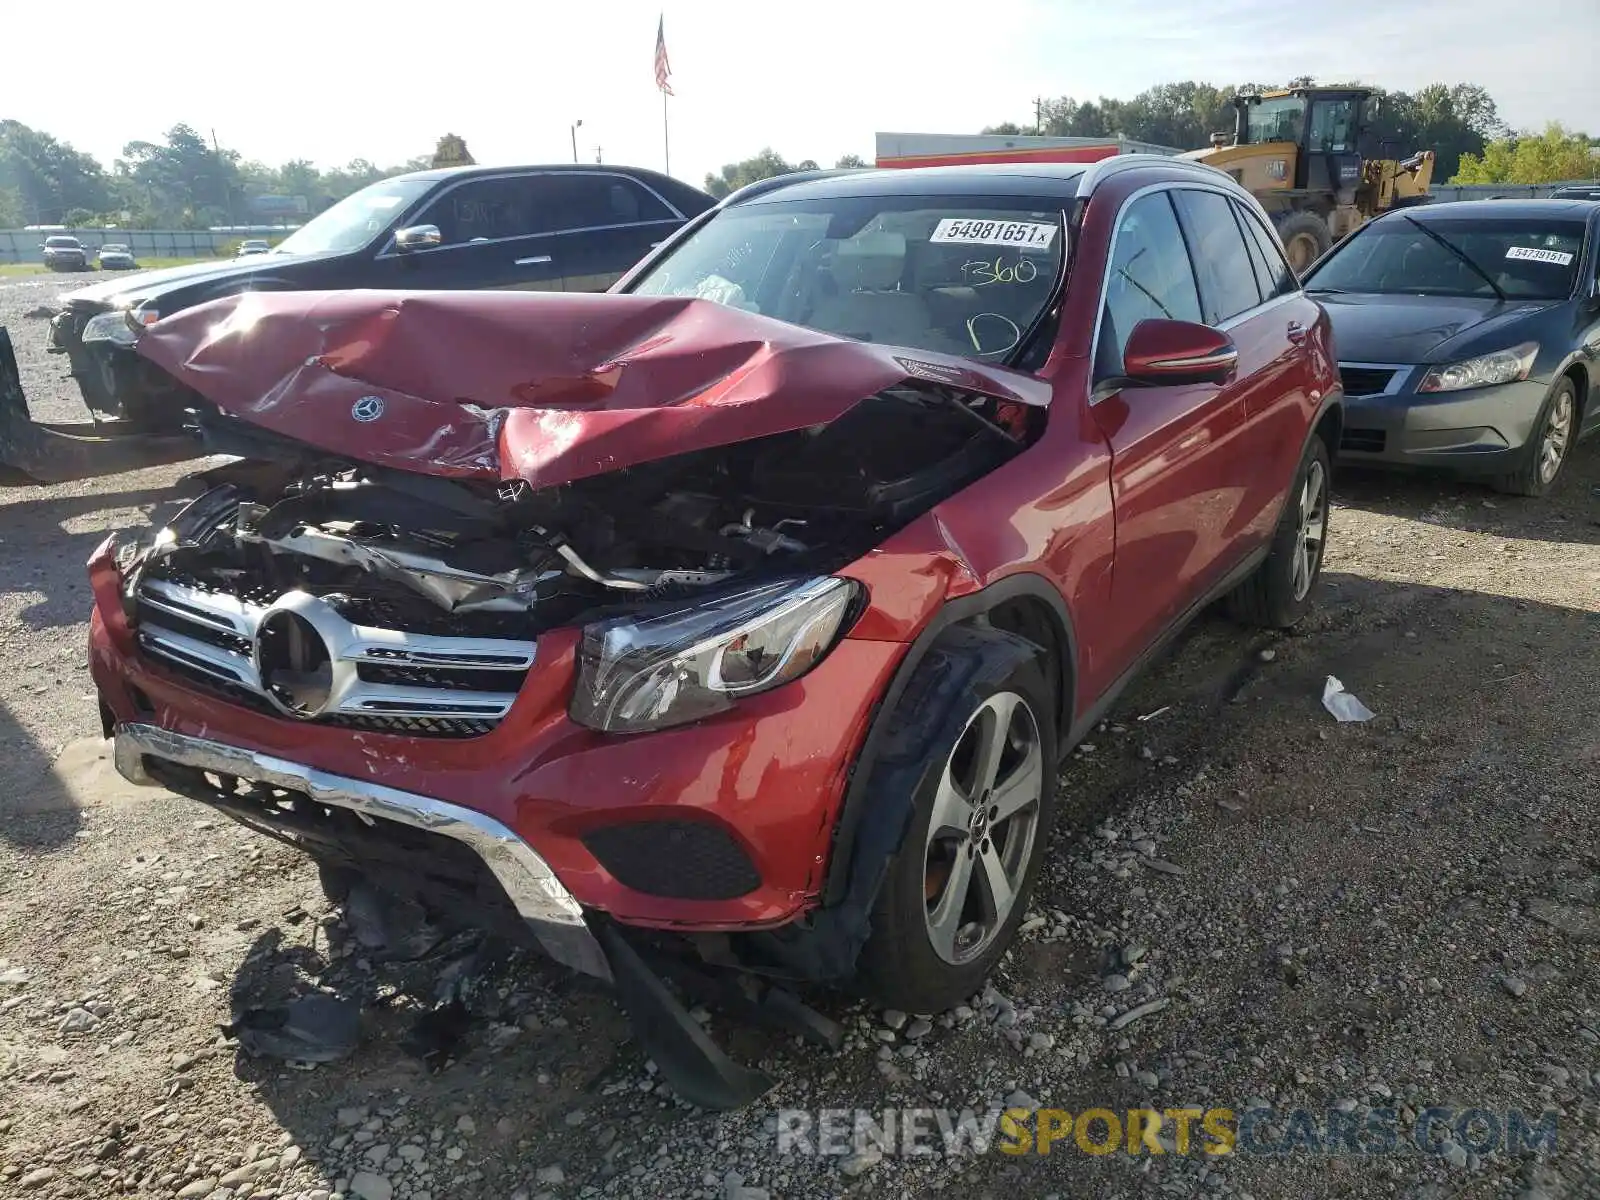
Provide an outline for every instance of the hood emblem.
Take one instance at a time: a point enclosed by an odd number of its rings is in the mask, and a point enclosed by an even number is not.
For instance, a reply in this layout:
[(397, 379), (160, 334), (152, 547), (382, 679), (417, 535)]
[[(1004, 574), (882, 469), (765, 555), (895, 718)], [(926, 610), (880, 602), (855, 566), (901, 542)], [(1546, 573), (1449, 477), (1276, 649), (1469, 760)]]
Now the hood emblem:
[(385, 407), (385, 403), (382, 397), (374, 395), (368, 395), (360, 398), (352, 405), (351, 414), (354, 420), (361, 423), (368, 423), (378, 420), (383, 414)]

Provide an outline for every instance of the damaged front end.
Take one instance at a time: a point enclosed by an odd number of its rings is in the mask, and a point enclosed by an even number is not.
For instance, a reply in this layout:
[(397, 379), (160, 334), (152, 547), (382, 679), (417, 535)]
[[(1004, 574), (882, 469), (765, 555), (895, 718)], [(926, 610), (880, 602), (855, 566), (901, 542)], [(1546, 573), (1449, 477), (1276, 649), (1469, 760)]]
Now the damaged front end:
[[(241, 310), (181, 313), (191, 340), (158, 325), (147, 338), (151, 357), (206, 401), (193, 410), (202, 444), (235, 460), (194, 477), (200, 494), (151, 541), (106, 551), (95, 571), (100, 618), (137, 658), (196, 695), (205, 737), (165, 730), (159, 713), (115, 718), (119, 770), (164, 785), (428, 908), (538, 944), (564, 964), (614, 981), (644, 1044), (685, 1096), (718, 1107), (746, 1101), (757, 1080), (719, 1055), (660, 980), (705, 978), (603, 912), (580, 905), (539, 851), (538, 833), (426, 794), (429, 772), (377, 765), (419, 751), (420, 738), (460, 743), (495, 733), (541, 674), (543, 639), (576, 635), (576, 664), (563, 716), (582, 732), (621, 737), (696, 723), (803, 676), (835, 649), (872, 598), (842, 571), (913, 520), (1023, 451), (1040, 431), (1040, 388), (1029, 377), (846, 342), (695, 301), (581, 297), (582, 303), (498, 306), (482, 324), (469, 319), (472, 297), (304, 297), (296, 320), (295, 297), (261, 297), (240, 344)], [(655, 895), (733, 900), (755, 886), (750, 861), (703, 822), (654, 850), (655, 867), (601, 860), (626, 886), (650, 893), (665, 861), (677, 876)], [(372, 757), (374, 779), (357, 779), (227, 743), (228, 714), (205, 697), (312, 730), (348, 729)], [(516, 327), (566, 348), (541, 371), (529, 371), (537, 354), (499, 336)], [(453, 337), (419, 342), (433, 314)], [(469, 363), (450, 384), (445, 354)]]

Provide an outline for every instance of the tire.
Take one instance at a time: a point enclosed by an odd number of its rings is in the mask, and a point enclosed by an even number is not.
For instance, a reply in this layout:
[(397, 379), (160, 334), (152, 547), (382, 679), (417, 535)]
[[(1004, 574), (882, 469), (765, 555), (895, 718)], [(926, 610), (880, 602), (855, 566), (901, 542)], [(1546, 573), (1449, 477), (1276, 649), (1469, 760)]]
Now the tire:
[(1228, 606), (1235, 619), (1255, 627), (1282, 629), (1294, 625), (1306, 612), (1320, 574), (1327, 538), (1331, 468), (1328, 448), (1321, 437), (1313, 437), (1293, 480), (1266, 560), (1228, 596)]
[(1308, 266), (1331, 247), (1333, 238), (1326, 222), (1318, 213), (1310, 211), (1297, 211), (1289, 214), (1277, 223), (1277, 230), (1286, 250), (1290, 264), (1297, 276), (1303, 275)]
[(1548, 494), (1557, 479), (1575, 441), (1578, 427), (1578, 410), (1575, 387), (1571, 379), (1563, 377), (1552, 390), (1541, 410), (1519, 466), (1510, 472), (1495, 477), (1490, 481), (1497, 490), (1507, 494), (1528, 497), (1540, 497)]
[[(931, 746), (904, 838), (876, 900), (869, 938), (859, 959), (858, 980), (868, 997), (886, 1007), (927, 1014), (948, 1010), (977, 991), (1008, 948), (1026, 909), (1049, 832), (1055, 803), (1056, 729), (1053, 694), (1037, 661), (1026, 661), (999, 680), (969, 679)], [(996, 771), (997, 795), (1011, 781), (1022, 804), (1012, 817), (989, 824), (996, 806), (990, 804), (983, 819), (972, 820), (973, 808), (952, 801), (948, 780), (972, 782), (983, 761), (980, 748), (1000, 746), (1003, 739), (989, 740), (1003, 719), (1008, 732)], [(994, 915), (982, 862), (1001, 869), (1013, 896), (1001, 916)], [(959, 836), (939, 836), (932, 830), (936, 808), (968, 823), (967, 831)], [(892, 720), (917, 722), (925, 718), (918, 705), (904, 703)], [(963, 853), (970, 846), (987, 847), (989, 855)], [(960, 903), (955, 890), (964, 876), (967, 882)], [(936, 947), (936, 927), (946, 935)]]

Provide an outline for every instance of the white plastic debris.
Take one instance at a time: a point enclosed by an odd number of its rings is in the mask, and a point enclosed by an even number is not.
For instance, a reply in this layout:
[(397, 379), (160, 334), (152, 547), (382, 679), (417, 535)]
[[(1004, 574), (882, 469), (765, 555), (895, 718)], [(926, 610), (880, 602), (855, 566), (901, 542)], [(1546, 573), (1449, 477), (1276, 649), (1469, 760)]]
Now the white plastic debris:
[(1322, 699), (1323, 707), (1340, 722), (1363, 722), (1371, 719), (1376, 715), (1355, 696), (1344, 689), (1344, 685), (1337, 677), (1330, 675), (1326, 678)]

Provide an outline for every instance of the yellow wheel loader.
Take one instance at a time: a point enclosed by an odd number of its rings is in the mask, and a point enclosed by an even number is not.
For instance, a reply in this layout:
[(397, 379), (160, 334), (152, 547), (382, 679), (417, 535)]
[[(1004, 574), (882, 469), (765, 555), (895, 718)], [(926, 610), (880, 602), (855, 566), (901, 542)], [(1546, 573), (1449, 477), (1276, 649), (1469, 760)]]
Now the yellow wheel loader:
[(1291, 89), (1234, 97), (1236, 119), (1231, 144), (1226, 133), (1213, 133), (1210, 147), (1183, 155), (1223, 170), (1256, 196), (1275, 222), (1295, 270), (1300, 273), (1332, 245), (1383, 211), (1428, 202), (1435, 153), (1425, 149), (1406, 159), (1364, 158), (1358, 146), (1376, 101), (1367, 89), (1296, 87)]

